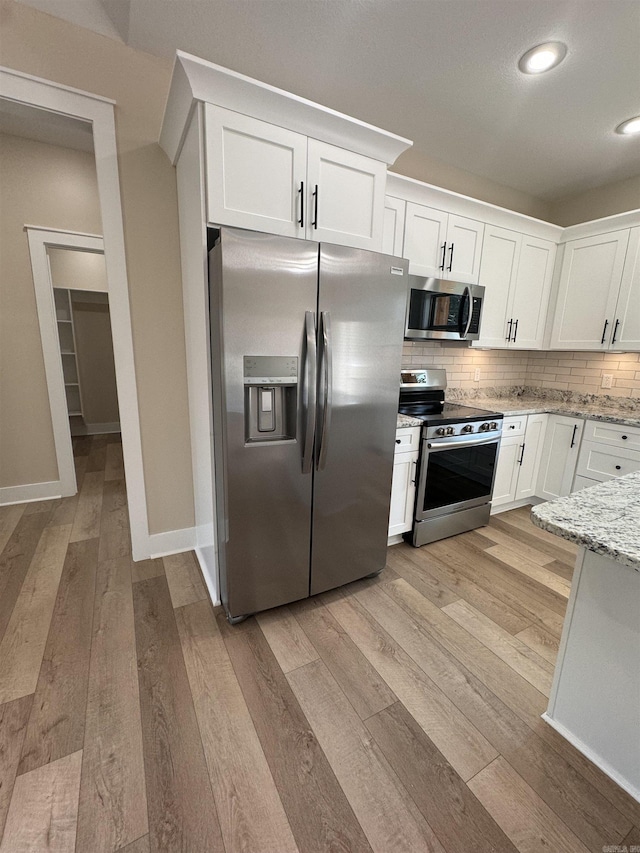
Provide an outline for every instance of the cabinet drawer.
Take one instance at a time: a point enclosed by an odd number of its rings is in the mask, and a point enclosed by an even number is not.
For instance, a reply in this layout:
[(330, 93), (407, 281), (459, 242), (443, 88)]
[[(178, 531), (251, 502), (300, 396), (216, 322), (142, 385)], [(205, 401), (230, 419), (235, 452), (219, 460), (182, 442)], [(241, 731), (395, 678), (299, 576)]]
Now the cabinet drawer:
[(585, 426), (584, 437), (585, 441), (594, 442), (612, 447), (628, 450), (634, 450), (640, 452), (640, 427), (628, 426), (599, 421), (588, 420)]
[(402, 427), (396, 431), (395, 448), (395, 454), (417, 450), (418, 450), (420, 437), (420, 427), (410, 427), (406, 428)]
[(583, 489), (591, 486), (598, 485), (600, 481), (592, 479), (578, 475), (577, 474), (575, 478), (573, 483), (572, 494)]
[(503, 439), (508, 437), (524, 435), (527, 423), (527, 415), (523, 415), (521, 416), (515, 416), (505, 417), (503, 421)]
[(577, 470), (577, 474), (580, 476), (603, 481), (622, 476), (640, 470), (640, 452), (623, 450), (618, 451), (605, 447), (601, 444), (586, 441), (582, 443)]

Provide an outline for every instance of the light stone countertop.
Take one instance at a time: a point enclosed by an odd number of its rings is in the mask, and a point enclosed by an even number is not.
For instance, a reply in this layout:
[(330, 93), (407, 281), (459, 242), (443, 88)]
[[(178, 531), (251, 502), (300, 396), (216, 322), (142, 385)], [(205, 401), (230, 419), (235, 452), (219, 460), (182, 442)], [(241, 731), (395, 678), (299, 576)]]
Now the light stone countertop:
[[(505, 416), (509, 416), (548, 413), (640, 427), (640, 398), (618, 398), (605, 395), (583, 395), (572, 392), (541, 389), (531, 386), (512, 386), (500, 388), (488, 387), (471, 391), (467, 389), (449, 388), (446, 393), (447, 402), (492, 410)], [(421, 425), (420, 420), (399, 414), (397, 428)]]
[(397, 420), (397, 429), (411, 427), (419, 427), (423, 424), (421, 419), (398, 413)]
[(569, 496), (540, 504), (532, 508), (531, 515), (534, 525), (640, 572), (640, 471), (583, 489)]
[(468, 400), (459, 400), (466, 405), (490, 409), (508, 416), (523, 414), (540, 414), (545, 413), (563, 415), (570, 417), (579, 417), (631, 426), (640, 426), (640, 410), (636, 411), (613, 407), (606, 408), (597, 404), (578, 403), (571, 401), (546, 400), (542, 398), (524, 397), (501, 398), (485, 397), (479, 397)]

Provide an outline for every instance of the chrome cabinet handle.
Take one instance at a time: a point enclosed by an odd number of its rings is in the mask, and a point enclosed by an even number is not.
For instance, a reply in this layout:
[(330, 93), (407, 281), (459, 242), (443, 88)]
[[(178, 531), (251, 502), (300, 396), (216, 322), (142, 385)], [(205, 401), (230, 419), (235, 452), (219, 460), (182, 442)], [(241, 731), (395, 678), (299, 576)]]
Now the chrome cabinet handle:
[(417, 461), (412, 462), (415, 467), (414, 468), (414, 475), (412, 480), (410, 481), (412, 485), (416, 485), (417, 473), (417, 468), (418, 464)]
[(443, 272), (445, 268), (446, 246), (446, 242), (441, 246), (442, 252), (442, 262), (439, 268)]
[(323, 470), (326, 464), (329, 431), (331, 423), (332, 407), (332, 347), (331, 336), (330, 313), (323, 311), (321, 315), (322, 357), (323, 387), (323, 408), (322, 425), (318, 450), (317, 470)]
[(454, 248), (454, 244), (452, 243), (450, 247), (450, 258), (449, 262), (448, 271), (451, 272), (452, 270), (453, 256)]
[(605, 344), (606, 330), (609, 323), (608, 319), (606, 319), (604, 324), (603, 331), (601, 339), (601, 344)]
[(299, 188), (298, 192), (300, 195), (300, 218), (298, 222), (301, 228), (304, 228), (304, 181), (302, 181)]
[(315, 433), (315, 423), (317, 414), (316, 407), (317, 378), (316, 373), (316, 342), (315, 313), (311, 311), (305, 311), (306, 350), (305, 357), (305, 386), (304, 390), (305, 428), (302, 461), (302, 474), (310, 473), (312, 469), (313, 457), (313, 448)]

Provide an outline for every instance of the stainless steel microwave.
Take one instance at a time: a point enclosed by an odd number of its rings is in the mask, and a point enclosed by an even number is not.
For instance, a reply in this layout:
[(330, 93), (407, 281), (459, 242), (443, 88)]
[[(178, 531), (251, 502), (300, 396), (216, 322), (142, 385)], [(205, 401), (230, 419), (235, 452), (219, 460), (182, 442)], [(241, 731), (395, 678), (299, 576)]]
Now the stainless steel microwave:
[(480, 285), (467, 284), (446, 280), (413, 276), (409, 275), (408, 280), (408, 293), (405, 332), (405, 339), (417, 341), (430, 339), (451, 340), (477, 340), (479, 336), (484, 292), (485, 288)]

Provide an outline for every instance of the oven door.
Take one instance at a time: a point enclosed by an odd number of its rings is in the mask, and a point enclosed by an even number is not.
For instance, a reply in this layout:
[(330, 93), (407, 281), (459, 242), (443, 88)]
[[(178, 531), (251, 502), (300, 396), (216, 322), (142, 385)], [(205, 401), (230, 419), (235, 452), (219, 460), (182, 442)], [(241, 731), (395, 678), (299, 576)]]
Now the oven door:
[(421, 442), (420, 471), (416, 499), (415, 520), (419, 521), (487, 503), (491, 500), (500, 440), (500, 436), (481, 438), (470, 435), (446, 439), (435, 439), (423, 438)]

